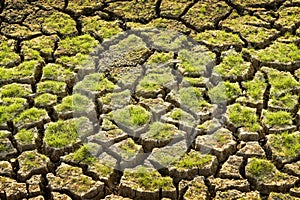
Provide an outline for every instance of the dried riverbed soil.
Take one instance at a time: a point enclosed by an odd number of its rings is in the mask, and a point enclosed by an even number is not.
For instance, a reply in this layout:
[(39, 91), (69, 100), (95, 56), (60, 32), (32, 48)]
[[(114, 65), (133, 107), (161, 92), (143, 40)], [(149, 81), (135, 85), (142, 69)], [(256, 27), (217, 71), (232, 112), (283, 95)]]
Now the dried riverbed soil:
[(125, 199), (187, 199), (300, 199), (300, 0), (191, 0), (98, 0), (94, 1), (84, 0), (1, 0), (0, 5), (0, 199), (6, 200), (23, 199)]

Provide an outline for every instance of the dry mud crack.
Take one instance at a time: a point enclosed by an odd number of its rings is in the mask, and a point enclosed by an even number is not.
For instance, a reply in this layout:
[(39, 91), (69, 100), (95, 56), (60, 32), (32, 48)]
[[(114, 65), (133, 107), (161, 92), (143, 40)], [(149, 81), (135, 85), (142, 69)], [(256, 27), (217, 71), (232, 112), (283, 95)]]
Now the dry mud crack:
[(112, 199), (117, 200), (180, 199), (300, 199), (300, 0), (294, 0), (196, 0), (192, 1), (182, 0), (98, 0), (94, 1), (84, 0), (1, 0), (0, 5), (0, 199), (6, 200), (23, 199)]

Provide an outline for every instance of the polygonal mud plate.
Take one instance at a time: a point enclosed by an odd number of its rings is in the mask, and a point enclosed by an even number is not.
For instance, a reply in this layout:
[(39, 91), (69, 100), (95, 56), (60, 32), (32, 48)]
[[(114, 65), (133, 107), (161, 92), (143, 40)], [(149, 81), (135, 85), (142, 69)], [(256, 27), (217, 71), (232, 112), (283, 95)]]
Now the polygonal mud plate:
[(17, 145), (18, 150), (21, 152), (28, 150), (32, 150), (36, 148), (37, 146), (36, 140), (40, 137), (39, 136), (38, 130), (35, 126), (35, 128), (29, 129), (28, 130), (24, 129), (19, 130), (17, 134), (13, 137), (16, 139)]
[(160, 196), (165, 197), (176, 198), (176, 189), (174, 186), (171, 178), (167, 176), (165, 177), (161, 176), (156, 169), (140, 165), (138, 167), (131, 169), (125, 169), (123, 177), (121, 178), (120, 189), (120, 195), (131, 198), (150, 200), (156, 199), (160, 199)]
[(0, 176), (0, 198), (3, 199), (20, 199), (25, 198), (27, 197), (27, 193), (26, 184), (24, 183), (19, 183), (13, 179), (5, 177)]
[(243, 161), (243, 157), (238, 157), (240, 156), (232, 155), (234, 156), (230, 156), (227, 161), (223, 164), (221, 169), (220, 170), (218, 174), (218, 177), (222, 178), (233, 179), (242, 179), (240, 172), (242, 168)]
[(231, 189), (235, 189), (244, 192), (250, 192), (250, 183), (245, 179), (240, 180), (228, 179), (215, 178), (211, 176), (211, 177), (208, 178), (208, 180), (211, 186), (211, 189), (216, 192), (217, 191), (223, 191)]
[(246, 159), (249, 158), (253, 157), (264, 158), (266, 157), (266, 154), (264, 150), (259, 144), (258, 142), (254, 141), (252, 142), (248, 142), (244, 143), (243, 141), (240, 145), (241, 146), (236, 155), (241, 156)]
[(48, 172), (48, 168), (47, 166), (49, 162), (50, 164), (50, 159), (44, 155), (40, 154), (35, 150), (33, 151), (26, 151), (24, 152), (17, 158), (19, 163), (20, 168), (18, 171), (18, 177), (19, 179), (24, 181), (36, 174), (45, 174)]
[(292, 176), (279, 171), (275, 166), (274, 164), (267, 160), (263, 159), (253, 158), (249, 158), (245, 170), (246, 176), (247, 178), (255, 188), (260, 189), (261, 194), (267, 194), (272, 191), (285, 192), (286, 192), (293, 187), (295, 183), (299, 180), (299, 177)]
[(77, 167), (73, 167), (64, 163), (63, 163), (57, 168), (56, 173), (56, 177), (55, 175), (51, 173), (47, 174), (47, 179), (48, 177), (50, 187), (54, 190), (57, 191), (62, 191), (66, 190), (69, 193), (76, 198), (88, 198), (86, 199), (95, 198), (103, 198), (104, 194), (103, 192), (104, 190), (104, 183), (99, 181), (95, 181), (90, 177), (83, 175), (82, 170), (82, 169)]
[(206, 186), (204, 181), (204, 177), (200, 176), (196, 176), (192, 181), (189, 181), (183, 180), (179, 182), (179, 193), (180, 197), (182, 197), (186, 200), (207, 199), (208, 199), (209, 195), (207, 186)]
[(267, 149), (272, 152), (272, 157), (275, 162), (278, 166), (282, 166), (287, 163), (289, 163), (296, 160), (300, 157), (300, 145), (299, 147), (300, 141), (300, 132), (296, 131), (298, 132), (294, 132), (288, 133), (290, 132), (284, 132), (280, 134), (271, 134), (267, 136), (268, 141), (266, 145)]
[(259, 200), (261, 199), (260, 195), (258, 191), (244, 192), (239, 191), (234, 189), (230, 190), (222, 191), (217, 191), (215, 199), (217, 200), (230, 199), (248, 199)]
[(205, 153), (210, 153), (217, 156), (218, 157), (218, 161), (221, 162), (223, 161), (236, 150), (236, 143), (234, 138), (231, 132), (224, 128), (222, 128), (213, 133), (214, 134), (208, 135), (198, 136), (196, 139), (195, 146), (196, 150), (198, 150)]

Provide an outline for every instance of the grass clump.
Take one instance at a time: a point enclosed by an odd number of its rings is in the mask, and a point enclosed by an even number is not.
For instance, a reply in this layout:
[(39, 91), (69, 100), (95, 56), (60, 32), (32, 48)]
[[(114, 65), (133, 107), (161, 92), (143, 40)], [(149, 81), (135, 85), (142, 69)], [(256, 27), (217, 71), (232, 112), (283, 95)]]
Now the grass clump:
[(78, 112), (84, 112), (90, 110), (90, 108), (94, 105), (91, 99), (83, 95), (77, 93), (70, 96), (68, 96), (62, 99), (62, 103), (56, 106), (55, 107), (56, 111), (61, 112), (73, 111)]
[(212, 53), (204, 51), (204, 49), (197, 50), (191, 51), (184, 49), (179, 51), (178, 58), (180, 61), (180, 65), (178, 66), (182, 69), (183, 73), (199, 75), (199, 74), (202, 75), (205, 73), (206, 69), (206, 65), (214, 60), (215, 56)]
[(34, 99), (35, 105), (38, 107), (46, 107), (55, 103), (56, 103), (57, 99), (57, 96), (49, 93), (46, 93), (42, 94), (38, 96)]
[(190, 169), (195, 167), (199, 167), (199, 168), (212, 161), (213, 158), (212, 155), (208, 154), (204, 154), (204, 155), (199, 152), (195, 151), (192, 150), (192, 151), (186, 154), (180, 159), (175, 162), (174, 165), (179, 168), (186, 169), (186, 168)]
[(97, 158), (92, 155), (91, 152), (93, 152), (93, 149), (95, 146), (89, 143), (90, 144), (85, 144), (82, 146), (76, 151), (72, 154), (72, 160), (73, 160), (77, 162), (82, 162), (86, 163), (91, 164), (97, 161)]
[(130, 127), (134, 127), (135, 128), (140, 127), (150, 122), (151, 113), (150, 113), (144, 108), (140, 106), (133, 105), (129, 105), (125, 107), (125, 108), (114, 111), (110, 114), (114, 120), (118, 123), (120, 123)]
[(37, 84), (37, 92), (40, 93), (48, 93), (55, 94), (60, 95), (58, 94), (65, 93), (66, 91), (66, 83), (64, 82), (55, 81), (47, 80), (48, 81), (44, 81)]
[(146, 190), (154, 191), (158, 189), (169, 190), (167, 189), (173, 188), (172, 178), (168, 177), (162, 177), (156, 170), (147, 168), (143, 166), (138, 166), (138, 167), (131, 171), (127, 168), (124, 172), (124, 176), (126, 181), (128, 180), (131, 185), (129, 185), (135, 189), (142, 188)]
[(154, 122), (154, 123), (150, 125), (150, 130), (146, 133), (145, 134), (147, 137), (152, 138), (159, 140), (164, 139), (169, 139), (178, 132), (178, 130), (174, 125), (166, 123), (158, 122)]
[(34, 108), (35, 107), (28, 109), (19, 114), (13, 121), (16, 123), (21, 123), (25, 124), (27, 123), (36, 122), (49, 117), (46, 110), (42, 109)]
[(19, 130), (17, 134), (15, 136), (16, 140), (20, 143), (23, 144), (30, 144), (34, 143), (34, 140), (37, 135), (37, 129), (28, 129), (30, 130), (24, 129), (20, 129), (22, 130)]
[(244, 127), (249, 130), (254, 132), (260, 130), (261, 127), (260, 126), (258, 122), (258, 117), (255, 110), (247, 107), (242, 106), (239, 104), (234, 104), (228, 108), (229, 118), (229, 120), (233, 122), (234, 123), (236, 127)]
[(161, 73), (163, 74), (155, 73), (151, 73), (149, 74), (148, 74), (141, 79), (137, 87), (137, 90), (145, 91), (149, 92), (150, 91), (155, 91), (164, 87), (166, 84), (174, 81), (174, 77), (169, 73)]
[(275, 168), (275, 167), (270, 161), (263, 159), (256, 158), (252, 158), (246, 167), (246, 169), (250, 174), (254, 176), (259, 180), (263, 180), (266, 178), (271, 178), (273, 175)]
[(209, 88), (208, 95), (209, 97), (213, 103), (223, 103), (231, 100), (238, 97), (242, 92), (240, 88), (238, 83), (231, 83), (227, 81), (225, 82), (221, 82), (216, 86), (210, 89)]
[(263, 122), (268, 125), (272, 127), (278, 127), (288, 125), (292, 125), (293, 121), (292, 123), (293, 118), (291, 114), (292, 113), (290, 113), (286, 111), (275, 111), (273, 112), (264, 110), (263, 113), (264, 119), (263, 117)]
[(196, 111), (206, 110), (212, 107), (212, 105), (207, 102), (203, 97), (204, 95), (204, 91), (198, 88), (194, 87), (186, 87), (188, 88), (183, 88), (179, 90), (180, 101), (183, 106), (186, 106), (192, 110), (198, 112)]
[(66, 81), (71, 80), (74, 76), (75, 74), (70, 69), (66, 68), (59, 64), (50, 63), (43, 67), (43, 73), (42, 80), (49, 80)]
[(85, 131), (80, 129), (84, 126), (84, 124), (88, 123), (88, 119), (84, 117), (79, 117), (81, 118), (77, 118), (65, 121), (61, 120), (54, 122), (49, 123), (45, 131), (45, 135), (44, 140), (47, 145), (51, 147), (57, 148), (61, 148), (70, 145), (74, 144), (77, 140), (79, 136), (83, 134), (79, 131)]
[(246, 89), (246, 96), (250, 98), (251, 99), (258, 100), (262, 100), (263, 98), (264, 93), (267, 86), (266, 80), (261, 72), (257, 72), (254, 77), (253, 80), (248, 81), (244, 82), (242, 82), (243, 87)]
[(114, 84), (105, 77), (104, 74), (100, 73), (96, 73), (92, 74), (86, 75), (84, 79), (75, 85), (74, 90), (74, 91), (78, 90), (89, 91), (101, 91), (99, 92), (106, 90), (113, 90), (115, 86), (114, 85)]
[(268, 142), (271, 146), (272, 147), (275, 154), (282, 157), (289, 158), (293, 158), (299, 155), (300, 151), (300, 136), (299, 132), (290, 133), (286, 132), (284, 132), (280, 134), (274, 134), (270, 135)]

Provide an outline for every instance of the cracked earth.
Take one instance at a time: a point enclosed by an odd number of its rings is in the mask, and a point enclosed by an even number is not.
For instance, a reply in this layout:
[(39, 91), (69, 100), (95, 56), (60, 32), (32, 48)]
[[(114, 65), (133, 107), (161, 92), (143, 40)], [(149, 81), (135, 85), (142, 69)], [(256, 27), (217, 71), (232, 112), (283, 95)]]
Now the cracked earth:
[(94, 0), (1, 0), (0, 5), (0, 199), (6, 200), (23, 199), (111, 199), (115, 200), (180, 199), (300, 199), (300, 40), (300, 0), (192, 0)]

